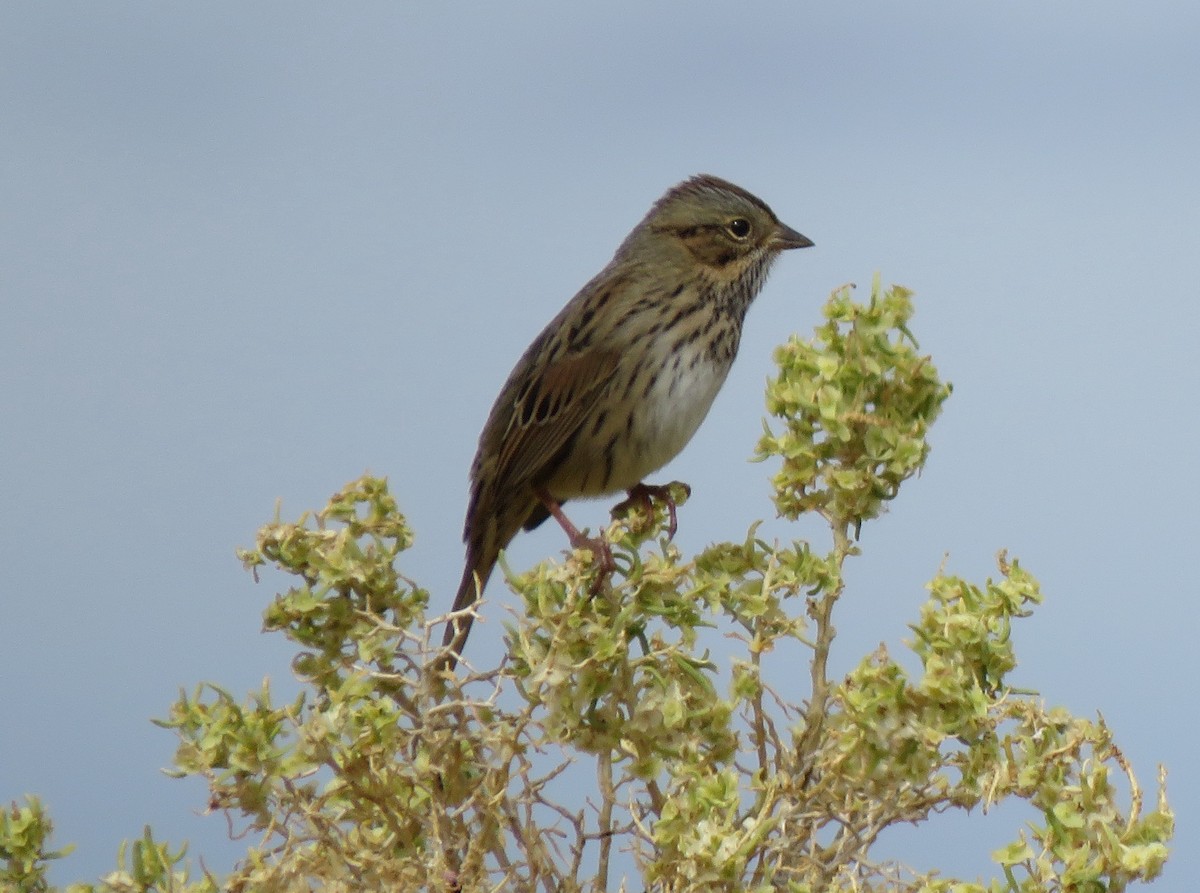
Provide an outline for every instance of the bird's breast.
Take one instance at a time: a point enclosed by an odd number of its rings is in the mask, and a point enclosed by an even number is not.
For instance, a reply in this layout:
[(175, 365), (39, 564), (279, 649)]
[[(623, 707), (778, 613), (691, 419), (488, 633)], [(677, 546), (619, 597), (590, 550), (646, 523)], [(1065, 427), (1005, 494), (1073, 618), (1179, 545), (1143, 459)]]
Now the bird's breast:
[[(737, 331), (719, 336), (686, 340), (659, 339), (632, 362), (628, 357), (601, 394), (572, 442), (570, 453), (546, 481), (547, 490), (561, 499), (599, 496), (630, 489), (673, 459), (689, 442), (707, 414), (728, 373), (736, 348)], [(715, 344), (730, 337), (734, 339), (728, 350), (713, 350)]]
[(660, 357), (657, 372), (632, 418), (630, 461), (626, 476), (618, 486), (626, 490), (669, 462), (687, 445), (707, 415), (716, 396), (726, 379), (731, 363), (716, 358), (707, 347), (698, 344)]

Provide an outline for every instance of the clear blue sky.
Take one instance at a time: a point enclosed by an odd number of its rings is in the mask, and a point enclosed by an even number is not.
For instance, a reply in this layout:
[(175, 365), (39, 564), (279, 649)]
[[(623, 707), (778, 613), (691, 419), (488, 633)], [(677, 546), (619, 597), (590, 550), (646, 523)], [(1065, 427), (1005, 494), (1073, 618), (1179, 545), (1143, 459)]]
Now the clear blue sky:
[[(677, 538), (685, 550), (741, 534), (754, 518), (771, 515), (764, 467), (750, 463), (773, 345), (816, 324), (825, 294), (847, 280), (866, 286), (874, 272), (917, 291), (916, 335), (954, 385), (926, 471), (865, 535), (840, 617), (837, 672), (882, 641), (900, 642), (937, 566), (982, 581), (1003, 547), (1041, 579), (1048, 603), (1018, 628), (1019, 682), (1084, 715), (1102, 711), (1149, 788), (1159, 761), (1168, 764), (1180, 846), (1158, 890), (1190, 890), (1200, 872), (1196, 743), (1198, 470), (1197, 245), (1200, 240), (1200, 5), (1178, 3), (625, 3), (587, 10), (563, 4), (6, 3), (0, 9), (0, 553), (4, 654), (0, 696), (0, 803), (37, 792), (76, 851), (55, 879), (93, 878), (111, 867), (117, 843), (149, 824), (223, 872), (240, 851), (219, 816), (202, 817), (202, 786), (163, 778), (175, 741), (148, 721), (201, 679), (245, 692), (266, 677), (290, 691), (287, 643), (258, 632), (271, 586), (252, 582), (233, 557), (281, 502), (286, 516), (314, 506), (364, 470), (387, 475), (418, 533), (403, 569), (448, 603), (459, 572), (467, 468), (494, 392), (532, 336), (595, 271), (663, 189), (698, 171), (724, 176), (759, 194), (818, 247), (784, 257), (750, 315), (739, 361), (699, 436), (663, 475), (693, 484)], [(1018, 810), (895, 836), (890, 854), (974, 875), (1028, 815)], [(564, 547), (550, 525), (515, 542), (510, 559), (523, 567)], [(499, 648), (499, 609), (471, 647)], [(572, 517), (594, 527), (607, 507), (586, 503)], [(769, 536), (820, 535), (771, 521)]]

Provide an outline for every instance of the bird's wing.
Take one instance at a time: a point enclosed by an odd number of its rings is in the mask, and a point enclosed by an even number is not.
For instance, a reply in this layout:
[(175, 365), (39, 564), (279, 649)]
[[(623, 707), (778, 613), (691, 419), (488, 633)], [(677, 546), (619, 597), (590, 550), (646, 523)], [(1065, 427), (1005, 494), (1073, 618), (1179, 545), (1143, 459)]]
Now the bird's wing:
[(551, 464), (595, 407), (598, 396), (610, 383), (621, 356), (614, 350), (591, 349), (575, 355), (563, 356), (547, 364), (530, 377), (514, 396), (508, 420), (496, 449), (495, 479), (509, 486), (535, 481), (546, 476)]

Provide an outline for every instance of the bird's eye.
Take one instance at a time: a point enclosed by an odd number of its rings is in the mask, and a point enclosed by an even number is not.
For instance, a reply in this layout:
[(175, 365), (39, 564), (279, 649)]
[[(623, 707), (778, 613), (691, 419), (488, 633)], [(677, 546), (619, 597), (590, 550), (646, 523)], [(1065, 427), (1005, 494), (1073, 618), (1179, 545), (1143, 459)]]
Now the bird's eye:
[(749, 221), (743, 218), (735, 218), (728, 223), (726, 228), (730, 235), (739, 241), (744, 239), (751, 233), (751, 225)]

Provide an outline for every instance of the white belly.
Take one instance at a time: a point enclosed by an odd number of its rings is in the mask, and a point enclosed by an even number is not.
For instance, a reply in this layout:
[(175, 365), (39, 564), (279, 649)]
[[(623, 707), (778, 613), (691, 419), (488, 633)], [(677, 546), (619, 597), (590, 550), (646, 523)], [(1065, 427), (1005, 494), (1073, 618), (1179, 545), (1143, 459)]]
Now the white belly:
[(637, 479), (618, 482), (621, 489), (627, 489), (662, 467), (682, 451), (706, 417), (729, 371), (729, 366), (716, 364), (706, 359), (688, 368), (664, 369), (634, 422), (633, 439), (636, 447), (631, 451), (637, 458), (630, 468), (631, 476)]
[(546, 482), (547, 489), (560, 499), (601, 496), (632, 488), (669, 462), (686, 446), (706, 416), (727, 375), (731, 363), (715, 360), (710, 353), (689, 344), (680, 355), (670, 354), (667, 345), (661, 345), (662, 356), (655, 357), (658, 371), (649, 390), (634, 386), (630, 394), (622, 381), (613, 382), (620, 395), (609, 390), (598, 399), (596, 418), (604, 421), (585, 420), (580, 429), (585, 433), (575, 441), (575, 451)]

